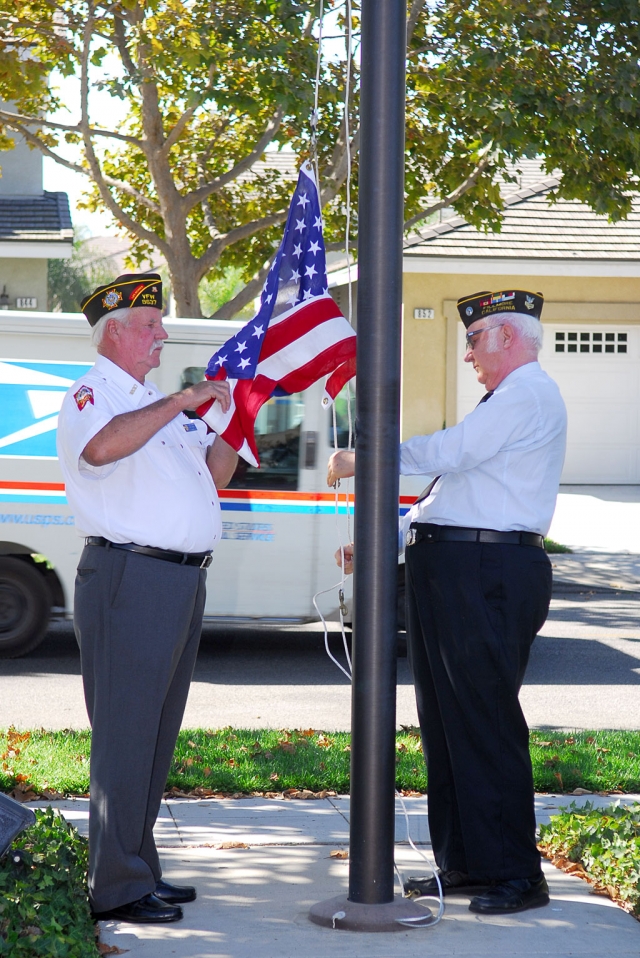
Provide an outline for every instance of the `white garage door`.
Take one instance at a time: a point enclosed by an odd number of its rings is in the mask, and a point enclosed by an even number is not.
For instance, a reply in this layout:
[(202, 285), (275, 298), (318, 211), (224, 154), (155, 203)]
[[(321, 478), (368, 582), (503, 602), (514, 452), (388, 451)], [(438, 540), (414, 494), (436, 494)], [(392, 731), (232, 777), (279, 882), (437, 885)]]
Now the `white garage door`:
[[(540, 357), (541, 365), (559, 385), (568, 410), (568, 444), (562, 482), (580, 484), (640, 484), (640, 328), (631, 326), (565, 325), (544, 323), (545, 341)], [(483, 393), (471, 368), (461, 360), (464, 353), (464, 329), (459, 328), (458, 406), (458, 421), (472, 409)]]

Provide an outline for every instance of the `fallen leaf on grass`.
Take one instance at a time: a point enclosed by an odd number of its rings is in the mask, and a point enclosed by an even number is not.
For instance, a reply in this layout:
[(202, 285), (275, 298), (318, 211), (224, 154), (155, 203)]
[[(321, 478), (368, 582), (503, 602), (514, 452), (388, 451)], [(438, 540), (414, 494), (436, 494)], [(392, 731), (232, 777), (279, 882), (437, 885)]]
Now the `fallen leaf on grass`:
[(347, 850), (340, 850), (336, 849), (331, 851), (329, 857), (336, 859), (348, 859), (349, 854)]
[(13, 790), (9, 792), (9, 796), (15, 800), (21, 803), (35, 801), (38, 797), (37, 793), (27, 788), (16, 786)]

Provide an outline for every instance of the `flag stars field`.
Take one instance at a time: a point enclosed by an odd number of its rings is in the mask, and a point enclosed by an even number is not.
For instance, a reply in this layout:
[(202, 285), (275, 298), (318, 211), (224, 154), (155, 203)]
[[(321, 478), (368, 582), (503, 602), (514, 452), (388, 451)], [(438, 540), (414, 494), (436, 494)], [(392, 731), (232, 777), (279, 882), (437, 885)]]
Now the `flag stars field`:
[(255, 417), (262, 404), (274, 395), (289, 395), (303, 390), (322, 377), (329, 376), (323, 400), (324, 408), (355, 373), (355, 333), (329, 294), (318, 192), (311, 165), (303, 164), (292, 200), (282, 240), (264, 285), (257, 315), (213, 355), (207, 370), (207, 379), (228, 379), (231, 390), (231, 407), (225, 414), (215, 402), (199, 408), (198, 414), (253, 466), (259, 464), (254, 432)]

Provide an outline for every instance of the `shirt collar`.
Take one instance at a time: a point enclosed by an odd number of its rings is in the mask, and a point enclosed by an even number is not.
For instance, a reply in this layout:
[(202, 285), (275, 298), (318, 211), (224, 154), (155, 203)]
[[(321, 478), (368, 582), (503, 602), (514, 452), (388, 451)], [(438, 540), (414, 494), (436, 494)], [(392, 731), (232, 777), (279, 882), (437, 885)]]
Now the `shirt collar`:
[(108, 382), (116, 384), (121, 390), (125, 394), (130, 397), (133, 404), (138, 405), (150, 384), (141, 384), (133, 377), (123, 369), (103, 355), (99, 354), (95, 363), (95, 368), (98, 374), (103, 376)]
[(521, 379), (526, 378), (540, 371), (541, 369), (539, 362), (535, 360), (518, 367), (506, 376), (504, 380), (496, 388), (495, 393)]

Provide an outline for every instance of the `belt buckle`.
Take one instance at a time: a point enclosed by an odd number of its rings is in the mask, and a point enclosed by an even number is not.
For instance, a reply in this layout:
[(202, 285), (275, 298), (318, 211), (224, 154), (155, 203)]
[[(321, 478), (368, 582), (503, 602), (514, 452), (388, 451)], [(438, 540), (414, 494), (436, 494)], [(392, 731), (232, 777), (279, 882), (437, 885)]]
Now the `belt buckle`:
[(407, 547), (415, 544), (417, 540), (417, 530), (410, 528), (405, 535), (405, 544)]
[(202, 561), (199, 567), (201, 570), (209, 568), (212, 562), (212, 555), (210, 554), (203, 557)]

